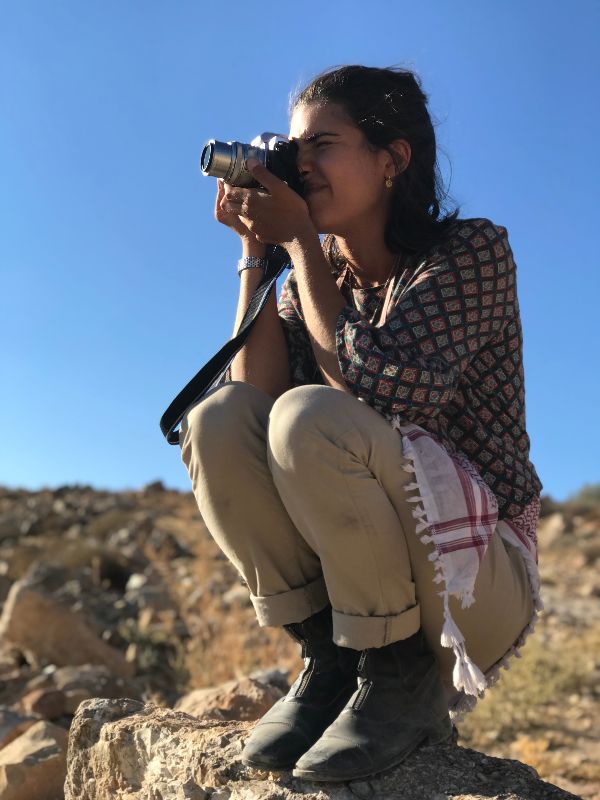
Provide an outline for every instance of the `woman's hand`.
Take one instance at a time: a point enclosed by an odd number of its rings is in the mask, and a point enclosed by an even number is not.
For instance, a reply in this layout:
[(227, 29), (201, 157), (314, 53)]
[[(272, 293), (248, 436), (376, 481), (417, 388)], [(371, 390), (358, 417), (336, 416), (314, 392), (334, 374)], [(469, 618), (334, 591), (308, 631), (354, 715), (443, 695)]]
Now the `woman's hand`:
[(281, 245), (286, 248), (293, 243), (306, 237), (318, 239), (318, 234), (310, 218), (307, 204), (300, 196), (255, 159), (249, 159), (247, 166), (253, 176), (267, 191), (226, 186), (224, 200), (221, 204), (224, 213), (236, 217), (239, 223), (261, 243)]
[(214, 214), (216, 221), (227, 226), (236, 232), (240, 237), (242, 241), (251, 244), (258, 244), (257, 240), (253, 233), (249, 230), (236, 213), (229, 211), (224, 207), (226, 202), (225, 198), (226, 192), (234, 188), (220, 179), (217, 180), (217, 194)]

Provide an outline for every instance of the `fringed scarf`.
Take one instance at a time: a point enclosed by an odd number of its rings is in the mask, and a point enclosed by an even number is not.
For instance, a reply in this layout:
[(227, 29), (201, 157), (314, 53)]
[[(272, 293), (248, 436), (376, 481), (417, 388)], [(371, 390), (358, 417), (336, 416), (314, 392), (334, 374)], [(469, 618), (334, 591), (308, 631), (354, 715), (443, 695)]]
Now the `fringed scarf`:
[[(406, 462), (404, 469), (415, 477), (406, 487), (409, 502), (414, 503), (413, 516), (417, 522), (416, 531), (423, 543), (435, 545), (428, 558), (433, 562), (436, 574), (434, 580), (439, 586), (444, 605), (444, 623), (441, 635), (441, 646), (452, 649), (456, 658), (453, 674), (453, 683), (459, 694), (449, 707), (453, 717), (457, 717), (472, 709), (485, 690), (498, 679), (501, 666), (508, 670), (508, 660), (514, 655), (520, 656), (519, 649), (533, 629), (543, 605), (540, 598), (536, 530), (540, 508), (539, 498), (534, 498), (518, 519), (498, 521), (498, 506), (494, 495), (470, 462), (463, 456), (449, 453), (436, 437), (415, 424), (402, 422), (398, 417), (391, 417), (392, 427), (400, 432)], [(485, 675), (467, 654), (464, 637), (451, 616), (448, 598), (452, 595), (460, 600), (462, 609), (475, 603), (473, 591), (478, 569), (495, 529), (502, 538), (521, 552), (527, 569), (534, 605), (534, 616), (514, 645)]]

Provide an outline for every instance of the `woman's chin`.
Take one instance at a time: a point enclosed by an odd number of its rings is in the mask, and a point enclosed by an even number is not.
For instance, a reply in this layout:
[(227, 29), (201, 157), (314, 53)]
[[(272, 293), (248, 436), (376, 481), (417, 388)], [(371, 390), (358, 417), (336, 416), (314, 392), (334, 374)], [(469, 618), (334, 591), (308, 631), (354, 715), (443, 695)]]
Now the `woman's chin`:
[[(307, 202), (310, 218), (319, 234), (329, 234), (344, 235), (348, 227), (339, 216), (335, 218), (331, 204), (326, 204), (319, 201), (315, 202), (310, 202), (310, 195)], [(316, 196), (318, 199), (319, 195), (317, 192)]]
[(330, 215), (322, 210), (309, 207), (309, 216), (315, 227), (320, 234), (332, 233), (332, 225), (333, 221)]

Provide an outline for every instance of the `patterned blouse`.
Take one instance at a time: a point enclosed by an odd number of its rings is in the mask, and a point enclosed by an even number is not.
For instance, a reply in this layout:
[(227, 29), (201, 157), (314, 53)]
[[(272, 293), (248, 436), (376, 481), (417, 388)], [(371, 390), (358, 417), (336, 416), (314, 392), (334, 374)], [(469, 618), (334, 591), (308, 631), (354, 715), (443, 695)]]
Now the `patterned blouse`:
[[(416, 257), (405, 258), (396, 280), (386, 321), (380, 327), (369, 322), (382, 303), (383, 287), (350, 288), (345, 269), (333, 271), (339, 289), (348, 303), (341, 311), (336, 324), (336, 347), (339, 366), (348, 390), (390, 420), (411, 421), (435, 435), (450, 452), (465, 455), (497, 497), (500, 518), (513, 519), (522, 513), (530, 500), (540, 495), (542, 485), (529, 458), (530, 441), (526, 431), (521, 319), (516, 292), (516, 270), (506, 229), (486, 219), (462, 219), (454, 222), (443, 241)], [(278, 307), (289, 352), (291, 385), (324, 384), (303, 319), (295, 275), (291, 269), (282, 287)]]

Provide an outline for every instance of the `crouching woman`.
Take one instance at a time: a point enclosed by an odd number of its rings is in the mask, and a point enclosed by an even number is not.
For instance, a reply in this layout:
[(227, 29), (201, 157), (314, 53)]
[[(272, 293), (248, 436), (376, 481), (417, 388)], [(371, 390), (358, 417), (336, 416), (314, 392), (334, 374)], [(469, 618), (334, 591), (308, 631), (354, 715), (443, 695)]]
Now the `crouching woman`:
[(303, 199), (258, 163), (252, 173), (265, 190), (237, 188), (219, 183), (215, 214), (241, 238), (239, 320), (262, 276), (266, 243), (283, 244), (293, 262), (277, 303), (275, 290), (224, 380), (184, 416), (179, 441), (200, 511), (213, 538), (246, 581), (260, 626), (281, 626), (302, 645), (304, 666), (288, 693), (257, 724), (246, 743), (242, 760), (258, 768), (294, 770), (294, 775), (317, 781), (342, 781), (368, 777), (398, 764), (420, 744), (445, 741), (452, 734), (451, 715), (470, 707), (529, 632), (540, 605), (535, 534), (541, 485), (530, 460), (525, 418), (522, 342), (514, 262), (506, 230), (488, 219), (441, 215), (434, 132), (419, 79), (410, 71), (349, 66), (321, 74), (299, 93), (292, 104), (289, 136), (297, 143)]

